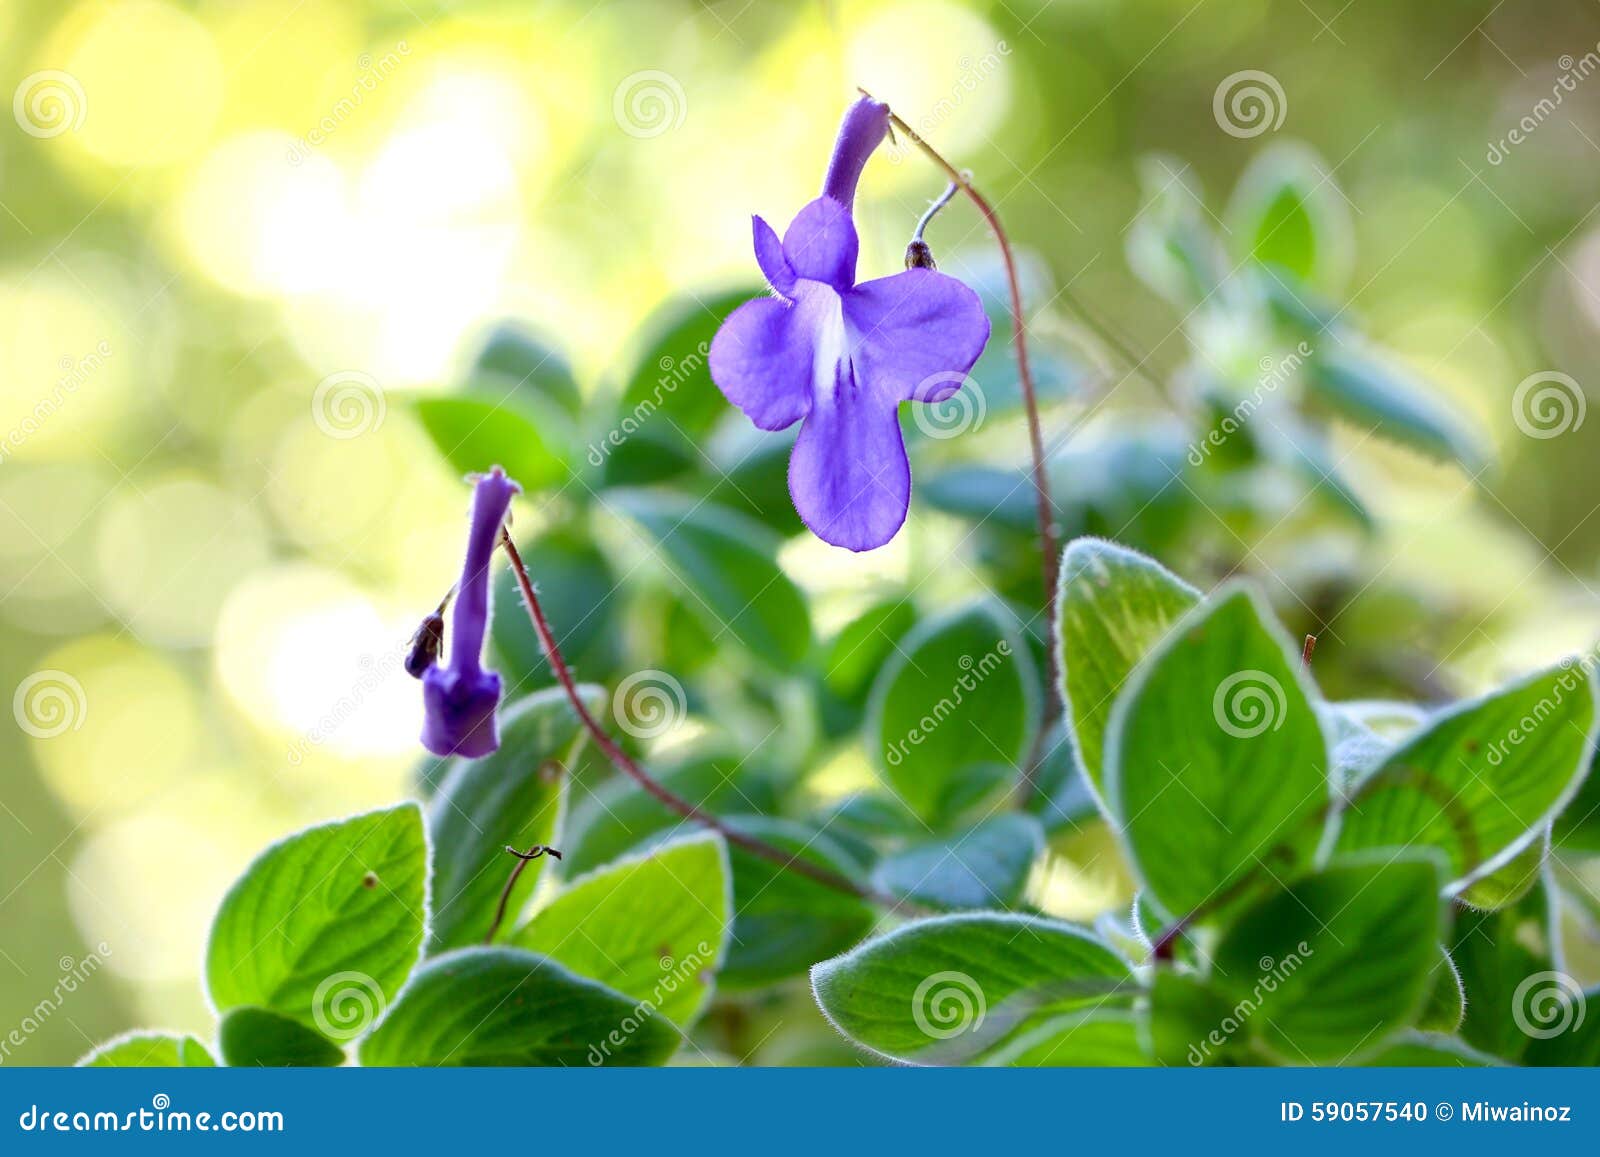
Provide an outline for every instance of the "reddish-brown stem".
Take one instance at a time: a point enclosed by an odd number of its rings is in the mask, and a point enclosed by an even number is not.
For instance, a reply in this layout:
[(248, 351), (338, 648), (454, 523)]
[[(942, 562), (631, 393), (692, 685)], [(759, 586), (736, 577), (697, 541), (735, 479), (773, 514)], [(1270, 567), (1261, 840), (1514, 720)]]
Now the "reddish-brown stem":
[(1055, 690), (1058, 680), (1055, 646), (1057, 584), (1060, 550), (1046, 463), (1039, 408), (1029, 358), (1024, 310), (1016, 263), (1009, 239), (992, 205), (974, 186), (969, 176), (949, 162), (902, 119), (890, 111), (891, 124), (922, 151), (976, 206), (996, 240), (1006, 273), (1012, 324), (1012, 338), (1028, 426), (1042, 563), (1043, 596), (1046, 613), (1047, 692), (1044, 717), (1023, 768), (1019, 794), (1026, 800), (1036, 791), (1035, 776), (1047, 732), (1059, 709)]
[(552, 670), (583, 726), (610, 763), (668, 809), (721, 835), (728, 843), (835, 890), (891, 907), (908, 907), (893, 898), (868, 889), (840, 873), (741, 832), (663, 786), (618, 745), (585, 704), (553, 634), (523, 562), (509, 534), (502, 533), (502, 543), (536, 633)]
[(492, 944), (504, 920), (511, 895), (518, 880), (527, 867), (528, 863), (548, 853), (557, 859), (561, 858), (560, 851), (546, 846), (536, 845), (523, 852), (508, 845), (504, 850), (519, 861), (511, 871), (502, 891), (493, 920), (484, 940), (484, 944)]
[(1317, 638), (1314, 634), (1306, 634), (1304, 642), (1302, 656), (1302, 662), (1304, 667), (1309, 669), (1311, 666)]

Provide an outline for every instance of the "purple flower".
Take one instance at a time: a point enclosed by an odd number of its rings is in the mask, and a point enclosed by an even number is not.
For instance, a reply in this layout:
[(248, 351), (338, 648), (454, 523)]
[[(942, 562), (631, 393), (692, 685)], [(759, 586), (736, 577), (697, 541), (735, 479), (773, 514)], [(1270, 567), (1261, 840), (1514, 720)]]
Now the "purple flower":
[(473, 758), (490, 754), (499, 748), (495, 714), (501, 694), (501, 677), (481, 666), (481, 654), (488, 620), (490, 596), (489, 565), (511, 501), (520, 488), (497, 466), (476, 481), (466, 553), (453, 604), (446, 665), (429, 665), (422, 673), (425, 713), (421, 742), (429, 751), (442, 756), (458, 755)]
[(749, 301), (731, 313), (711, 343), (710, 375), (727, 398), (760, 429), (777, 431), (803, 421), (790, 461), (789, 484), (794, 506), (807, 526), (823, 540), (858, 552), (887, 544), (903, 523), (909, 508), (910, 470), (897, 416), (900, 401), (943, 402), (958, 390), (986, 344), (991, 326), (976, 294), (956, 279), (922, 267), (857, 285), (855, 278), (858, 240), (851, 213), (856, 186), (866, 161), (888, 132), (888, 106), (863, 96), (846, 113), (820, 196), (801, 209), (782, 240), (760, 216), (753, 218), (755, 258), (776, 296)]

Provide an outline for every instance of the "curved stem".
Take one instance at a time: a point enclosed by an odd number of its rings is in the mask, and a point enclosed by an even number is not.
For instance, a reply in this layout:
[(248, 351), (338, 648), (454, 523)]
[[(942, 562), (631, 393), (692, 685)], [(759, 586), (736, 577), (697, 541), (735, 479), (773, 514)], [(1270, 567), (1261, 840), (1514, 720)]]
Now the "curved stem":
[(1036, 739), (1023, 767), (1019, 791), (1025, 800), (1036, 791), (1035, 773), (1042, 754), (1045, 735), (1059, 711), (1055, 689), (1058, 682), (1057, 659), (1054, 646), (1057, 614), (1057, 589), (1060, 549), (1047, 471), (1039, 410), (1028, 350), (1025, 318), (1015, 258), (1007, 235), (992, 205), (975, 187), (968, 175), (955, 167), (891, 109), (890, 120), (893, 127), (918, 147), (973, 203), (984, 218), (999, 247), (1007, 278), (1012, 326), (1012, 340), (1028, 424), (1037, 521), (1042, 557), (1042, 577), (1046, 614), (1047, 688), (1046, 705)]
[(575, 713), (600, 750), (615, 767), (668, 809), (719, 834), (730, 844), (827, 887), (892, 908), (911, 908), (894, 898), (876, 892), (835, 871), (732, 828), (716, 816), (681, 798), (656, 780), (615, 742), (588, 708), (559, 649), (518, 550), (508, 534), (502, 533), (502, 542), (540, 643), (555, 675)]

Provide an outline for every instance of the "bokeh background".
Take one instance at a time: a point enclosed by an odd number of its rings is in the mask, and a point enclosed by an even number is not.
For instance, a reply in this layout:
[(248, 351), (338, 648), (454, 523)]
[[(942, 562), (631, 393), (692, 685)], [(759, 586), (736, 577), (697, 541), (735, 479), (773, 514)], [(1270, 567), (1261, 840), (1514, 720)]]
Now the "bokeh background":
[[(399, 799), (412, 790), (420, 701), (393, 658), (452, 577), (466, 492), (420, 421), (417, 400), (468, 387), (487, 337), (508, 321), (558, 352), (602, 431), (641, 348), (640, 326), (666, 302), (701, 301), (752, 283), (748, 214), (781, 223), (814, 194), (840, 112), (860, 84), (888, 102), (990, 193), (1034, 270), (1030, 302), (1041, 347), (1068, 370), (1046, 420), (1066, 454), (1120, 431), (1160, 428), (1175, 408), (1166, 386), (1196, 360), (1194, 327), (1129, 269), (1130, 226), (1176, 173), (1204, 193), (1213, 228), (1226, 235), (1234, 185), (1267, 148), (1303, 143), (1325, 175), (1320, 286), (1482, 436), (1495, 465), (1475, 473), (1342, 429), (1334, 437), (1376, 526), (1272, 518), (1170, 533), (1130, 532), (1198, 581), (1238, 568), (1260, 577), (1294, 627), (1334, 633), (1318, 655), (1340, 694), (1457, 695), (1592, 642), (1599, 628), (1595, 478), (1600, 419), (1529, 437), (1512, 410), (1516, 386), (1536, 372), (1600, 381), (1600, 77), (1600, 9), (1584, 0), (1427, 3), (1420, 0), (837, 0), (571, 2), (0, 0), (0, 88), (15, 95), (0, 140), (0, 685), (14, 708), (0, 732), (0, 1035), (32, 1021), (4, 1064), (67, 1064), (110, 1034), (141, 1024), (209, 1032), (197, 977), (210, 913), (228, 883), (264, 844), (299, 825)], [(826, 639), (872, 591), (916, 583), (926, 609), (983, 584), (958, 515), (919, 503), (895, 545), (853, 557), (796, 536), (781, 556)], [(915, 216), (943, 183), (919, 156), (883, 153), (867, 171), (860, 210), (864, 274), (894, 271)], [(1126, 894), (1093, 831), (1055, 843), (1047, 909), (1084, 916)], [(1214, 104), (1221, 83), (1246, 69), (1269, 74), (1281, 91), (1274, 125), (1228, 132)], [(929, 232), (940, 257), (980, 269), (990, 253), (980, 219), (958, 201)], [(1025, 451), (1018, 424), (1000, 415), (972, 442), (938, 452), (1015, 468)], [(613, 670), (666, 665), (649, 629), (625, 631)], [(1070, 302), (1081, 301), (1145, 363), (1138, 375), (1109, 353)], [(93, 955), (100, 966), (58, 1009), (34, 1015), (62, 977)], [(754, 1060), (792, 1059), (805, 1046), (750, 1033)], [(846, 751), (818, 792), (869, 773)], [(535, 527), (567, 516), (560, 503), (519, 513)], [(1199, 358), (1226, 358), (1230, 334), (1210, 332)], [(1577, 78), (1558, 106), (1534, 112), (1566, 76)]]

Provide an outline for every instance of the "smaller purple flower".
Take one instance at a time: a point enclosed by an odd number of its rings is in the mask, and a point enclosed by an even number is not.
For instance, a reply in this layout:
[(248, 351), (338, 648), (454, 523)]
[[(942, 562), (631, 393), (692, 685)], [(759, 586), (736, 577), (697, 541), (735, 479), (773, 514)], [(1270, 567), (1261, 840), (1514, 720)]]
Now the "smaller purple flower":
[(468, 540), (461, 577), (456, 587), (448, 644), (448, 661), (442, 666), (430, 663), (422, 673), (425, 715), (421, 741), (435, 755), (475, 758), (493, 753), (499, 746), (496, 718), (502, 687), (499, 675), (482, 667), (481, 657), (490, 607), (490, 563), (513, 496), (521, 490), (498, 466), (476, 480)]
[(863, 96), (846, 113), (820, 196), (801, 209), (782, 239), (759, 215), (753, 219), (755, 257), (775, 296), (746, 302), (731, 314), (713, 339), (709, 360), (711, 376), (726, 397), (760, 429), (776, 431), (803, 422), (789, 465), (791, 499), (805, 524), (822, 540), (857, 552), (878, 548), (894, 537), (908, 514), (911, 476), (897, 413), (900, 401), (942, 402), (956, 393), (987, 342), (991, 325), (976, 294), (956, 279), (923, 267), (857, 285), (855, 278), (859, 243), (851, 214), (856, 187), (867, 160), (888, 133), (889, 107)]

